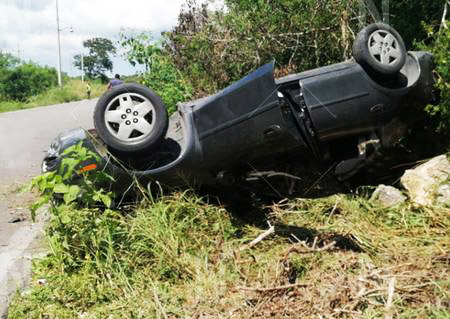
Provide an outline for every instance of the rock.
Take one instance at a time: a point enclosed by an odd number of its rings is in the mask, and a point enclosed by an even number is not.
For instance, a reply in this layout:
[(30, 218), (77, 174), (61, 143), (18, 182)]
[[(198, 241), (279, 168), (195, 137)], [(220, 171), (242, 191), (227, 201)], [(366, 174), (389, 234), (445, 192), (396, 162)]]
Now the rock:
[(44, 285), (47, 285), (47, 280), (43, 278), (42, 279), (38, 279), (37, 281), (38, 285), (42, 285), (40, 286)]
[(10, 223), (17, 223), (21, 222), (25, 220), (25, 218), (17, 216), (12, 218), (7, 222)]
[(402, 192), (394, 187), (390, 186), (383, 185), (379, 185), (372, 195), (370, 200), (375, 203), (385, 208), (394, 206), (405, 202), (406, 198), (402, 193)]
[(436, 201), (438, 205), (450, 207), (450, 183), (449, 183), (441, 185), (439, 188), (438, 188)]
[(406, 190), (407, 190), (412, 201), (417, 204), (426, 206), (438, 204), (442, 205), (450, 202), (450, 162), (446, 155), (441, 155), (415, 168), (416, 169), (407, 170), (401, 179), (401, 183)]

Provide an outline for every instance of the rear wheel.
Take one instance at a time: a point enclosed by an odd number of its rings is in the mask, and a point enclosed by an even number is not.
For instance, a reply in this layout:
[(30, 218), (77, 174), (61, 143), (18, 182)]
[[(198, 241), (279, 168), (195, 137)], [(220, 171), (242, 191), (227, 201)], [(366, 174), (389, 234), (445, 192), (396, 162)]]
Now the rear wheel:
[(353, 46), (353, 55), (356, 61), (368, 72), (374, 75), (385, 76), (396, 76), (405, 63), (407, 52), (403, 40), (396, 30), (390, 26), (382, 23), (375, 23), (366, 27), (358, 33)]
[(124, 153), (137, 153), (147, 151), (156, 147), (163, 138), (167, 130), (168, 124), (168, 117), (166, 109), (160, 98), (151, 90), (143, 86), (135, 84), (126, 84), (117, 87), (104, 94), (97, 104), (94, 113), (94, 124), (100, 137), (108, 146), (117, 151)]

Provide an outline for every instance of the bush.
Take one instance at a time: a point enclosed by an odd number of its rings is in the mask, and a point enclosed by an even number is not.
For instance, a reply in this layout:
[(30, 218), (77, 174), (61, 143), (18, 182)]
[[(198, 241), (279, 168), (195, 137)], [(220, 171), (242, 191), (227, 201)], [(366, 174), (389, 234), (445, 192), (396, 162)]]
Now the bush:
[(436, 66), (435, 73), (437, 81), (436, 83), (436, 87), (440, 92), (440, 103), (437, 107), (432, 105), (427, 106), (426, 110), (438, 123), (436, 129), (442, 133), (450, 134), (450, 70), (449, 63), (450, 41), (450, 29), (442, 29), (441, 31), (435, 32), (431, 26), (425, 26), (431, 38), (425, 41), (431, 43), (427, 45), (423, 42), (419, 43), (418, 47), (423, 50), (430, 51), (434, 56)]
[(228, 9), (210, 11), (206, 4), (199, 5), (194, 1), (189, 0), (179, 16), (178, 25), (170, 32), (165, 33), (159, 43), (152, 43), (148, 34), (122, 35), (122, 45), (128, 52), (128, 59), (133, 64), (144, 64), (148, 68), (143, 76), (145, 84), (154, 89), (172, 111), (177, 102), (193, 97), (205, 96), (225, 87), (262, 65), (275, 59), (279, 68), (277, 75), (281, 75), (343, 60), (351, 56), (351, 44), (358, 27), (358, 15), (359, 1), (352, 0), (324, 2), (319, 5), (314, 1), (305, 0), (269, 2), (265, 1), (226, 1)]
[(142, 84), (146, 85), (156, 92), (162, 99), (168, 109), (169, 113), (173, 113), (176, 109), (176, 103), (185, 101), (192, 97), (192, 88), (189, 83), (177, 69), (167, 54), (165, 54), (159, 45), (150, 43), (150, 35), (143, 33), (135, 36), (122, 35), (122, 44), (128, 51), (128, 59), (133, 65), (138, 64), (142, 64), (146, 66), (147, 72), (143, 73), (140, 77)]
[(184, 80), (182, 75), (171, 62), (169, 57), (165, 56), (158, 50), (152, 57), (152, 63), (150, 67), (151, 71), (143, 74), (143, 84), (151, 88), (159, 95), (160, 95), (164, 103), (168, 109), (169, 113), (173, 113), (176, 109), (176, 103), (188, 100), (192, 95), (192, 89), (188, 82)]
[(25, 64), (22, 64), (12, 69), (3, 70), (2, 80), (0, 84), (0, 96), (7, 100), (24, 101), (28, 98), (43, 92), (51, 87), (56, 85), (57, 74), (55, 69), (47, 67), (42, 67), (32, 63)]
[[(265, 63), (275, 60), (277, 69), (275, 76), (280, 76), (342, 61), (351, 57), (352, 43), (362, 23), (368, 24), (375, 21), (373, 16), (361, 17), (361, 0), (327, 1), (295, 0), (266, 1), (260, 0), (225, 0), (226, 9), (211, 11), (205, 3), (200, 5), (194, 0), (187, 0), (185, 6), (180, 13), (177, 26), (171, 31), (163, 34), (162, 41), (158, 44), (151, 43), (147, 34), (124, 36), (123, 44), (129, 52), (130, 62), (145, 64), (147, 69), (143, 76), (145, 84), (153, 88), (173, 111), (176, 102), (211, 94), (237, 80)], [(404, 37), (407, 43), (421, 42), (422, 49), (433, 52), (437, 59), (439, 79), (437, 84), (442, 93), (442, 104), (438, 107), (427, 107), (428, 112), (440, 120), (439, 129), (444, 130), (449, 126), (448, 95), (448, 62), (446, 58), (448, 50), (448, 30), (427, 38), (431, 31), (420, 29), (420, 18), (439, 26), (443, 3), (437, 0), (432, 0), (428, 5), (415, 1), (394, 3), (390, 5), (391, 22)], [(381, 1), (375, 1), (376, 6), (381, 13)]]
[(172, 32), (167, 33), (164, 49), (170, 56), (177, 69), (181, 71), (191, 82), (196, 95), (205, 95), (227, 86), (263, 64), (275, 59), (278, 68), (284, 70), (277, 75), (304, 70), (340, 61), (351, 56), (351, 44), (358, 26), (359, 1), (352, 0), (336, 1), (285, 0), (281, 1), (236, 1), (226, 0), (227, 10), (209, 11), (206, 5), (197, 5), (195, 1), (188, 1), (186, 8), (180, 14), (178, 24)]
[[(86, 87), (86, 83), (81, 82), (79, 79), (72, 79), (66, 78), (64, 82), (64, 86), (62, 87), (55, 86), (39, 94), (30, 97), (24, 102), (10, 100), (4, 101), (0, 98), (0, 113), (18, 110), (31, 108), (39, 106), (45, 106), (82, 100), (87, 98)], [(91, 92), (91, 98), (95, 98), (103, 94), (107, 87), (99, 82), (101, 81), (93, 81), (91, 84), (92, 91)]]
[[(398, 30), (404, 40), (406, 47), (411, 48), (415, 41), (427, 38), (427, 34), (422, 25), (422, 21), (426, 21), (428, 23), (440, 22), (444, 6), (445, 1), (439, 0), (429, 0), (425, 1), (421, 0), (410, 0), (406, 1), (389, 1), (389, 9), (390, 15), (389, 24)], [(385, 0), (372, 0), (381, 14), (382, 2)]]

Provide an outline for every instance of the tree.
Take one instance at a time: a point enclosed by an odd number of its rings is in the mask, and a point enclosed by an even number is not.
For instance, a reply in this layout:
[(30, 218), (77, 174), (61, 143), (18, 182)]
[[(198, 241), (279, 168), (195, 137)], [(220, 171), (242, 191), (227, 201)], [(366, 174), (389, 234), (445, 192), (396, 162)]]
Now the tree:
[[(423, 22), (430, 24), (435, 24), (439, 25), (444, 8), (445, 0), (429, 0), (425, 1), (421, 0), (410, 0), (406, 1), (389, 1), (390, 24), (398, 30), (404, 40), (407, 48), (412, 48), (414, 41), (421, 41), (428, 38), (426, 30), (423, 26)], [(382, 7), (382, 0), (372, 0), (380, 12)]]
[(277, 1), (257, 0), (224, 0), (227, 10), (210, 11), (205, 4), (199, 4), (194, 0), (189, 0), (179, 16), (178, 25), (170, 32), (165, 33), (165, 50), (172, 59), (177, 69), (189, 78), (196, 94), (211, 93), (228, 85), (265, 63), (275, 60), (279, 76), (341, 61), (351, 56), (351, 47), (354, 37), (358, 30), (360, 0), (281, 0)]
[[(110, 56), (116, 54), (116, 49), (111, 40), (104, 38), (93, 38), (83, 42), (83, 46), (89, 50), (89, 54), (84, 57), (84, 67), (86, 74), (89, 78), (101, 78), (102, 80), (107, 79), (105, 72), (108, 71), (112, 71), (113, 67), (113, 63), (111, 60)], [(74, 55), (74, 66), (81, 70), (82, 66), (81, 59), (81, 55)]]
[(0, 72), (7, 69), (11, 69), (18, 65), (20, 62), (20, 60), (14, 56), (8, 53), (6, 53), (0, 52)]

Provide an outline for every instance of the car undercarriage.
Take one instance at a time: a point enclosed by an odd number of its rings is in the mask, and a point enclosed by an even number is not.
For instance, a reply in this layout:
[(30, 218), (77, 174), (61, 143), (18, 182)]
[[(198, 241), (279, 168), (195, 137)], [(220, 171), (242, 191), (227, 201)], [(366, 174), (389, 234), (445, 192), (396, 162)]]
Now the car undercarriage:
[(277, 178), (289, 180), (291, 184), (301, 182), (302, 177), (285, 171), (261, 170), (258, 163), (290, 160), (292, 165), (301, 165), (305, 161), (322, 163), (330, 168), (338, 180), (346, 180), (378, 157), (380, 148), (391, 146), (399, 140), (411, 126), (423, 117), (423, 108), (434, 99), (433, 60), (430, 53), (402, 51), (402, 39), (388, 26), (379, 24), (367, 27), (359, 34), (354, 47), (355, 59), (288, 76), (274, 80), (274, 62), (266, 64), (242, 79), (214, 95), (197, 100), (179, 104), (177, 111), (168, 118), (164, 106), (158, 96), (147, 88), (134, 84), (127, 84), (109, 91), (99, 100), (94, 115), (96, 131), (86, 132), (79, 129), (60, 136), (52, 145), (43, 163), (43, 171), (58, 170), (64, 149), (80, 142), (102, 156), (98, 167), (104, 169), (115, 178), (117, 187), (124, 189), (136, 178), (146, 184), (156, 182), (170, 187), (203, 185), (252, 187), (251, 185)]

